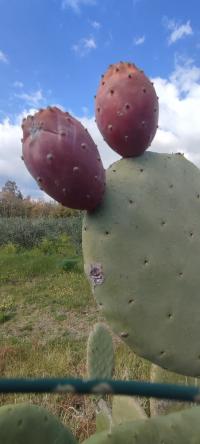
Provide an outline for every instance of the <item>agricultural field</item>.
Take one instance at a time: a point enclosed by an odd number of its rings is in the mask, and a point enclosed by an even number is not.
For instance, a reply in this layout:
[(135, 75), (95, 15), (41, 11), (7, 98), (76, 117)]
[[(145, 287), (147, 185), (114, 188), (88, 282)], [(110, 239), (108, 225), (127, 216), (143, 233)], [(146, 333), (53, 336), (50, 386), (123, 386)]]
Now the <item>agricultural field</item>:
[[(31, 221), (10, 219), (1, 223), (0, 270), (0, 373), (1, 377), (31, 377), (58, 376), (87, 377), (86, 362), (86, 353), (87, 339), (91, 329), (96, 322), (103, 319), (101, 313), (94, 300), (87, 280), (84, 274), (81, 247), (81, 220), (74, 221), (74, 228), (71, 219), (67, 223), (56, 221), (46, 221), (46, 228), (44, 220)], [(58, 416), (64, 423), (69, 425), (80, 442), (95, 431), (95, 402), (91, 396), (67, 395), (60, 394), (52, 395), (17, 395), (0, 395), (0, 405), (26, 401), (42, 405)], [(115, 351), (115, 369), (114, 378), (149, 380), (149, 364), (135, 356), (120, 340), (113, 336)], [(149, 409), (148, 400), (144, 401), (147, 414)]]

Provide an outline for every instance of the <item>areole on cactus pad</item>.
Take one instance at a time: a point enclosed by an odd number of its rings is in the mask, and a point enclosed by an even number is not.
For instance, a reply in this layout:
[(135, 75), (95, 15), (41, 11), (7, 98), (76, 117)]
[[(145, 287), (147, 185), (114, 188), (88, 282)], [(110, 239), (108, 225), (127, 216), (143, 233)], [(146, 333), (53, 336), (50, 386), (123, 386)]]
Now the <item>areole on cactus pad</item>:
[(23, 132), (23, 159), (27, 168), (38, 184), (44, 191), (61, 204), (70, 208), (92, 210), (100, 203), (103, 197), (105, 188), (105, 173), (98, 150), (92, 138), (88, 132), (77, 119), (55, 107), (48, 107), (47, 109), (41, 110), (33, 116), (29, 116), (23, 120), (22, 126)]
[(156, 133), (158, 122), (158, 114), (159, 110), (158, 99), (153, 84), (146, 76), (144, 72), (131, 63), (121, 62), (110, 66), (106, 73), (102, 77), (96, 96), (95, 107), (96, 121), (99, 129), (109, 146), (123, 157), (132, 157), (140, 155), (149, 147)]

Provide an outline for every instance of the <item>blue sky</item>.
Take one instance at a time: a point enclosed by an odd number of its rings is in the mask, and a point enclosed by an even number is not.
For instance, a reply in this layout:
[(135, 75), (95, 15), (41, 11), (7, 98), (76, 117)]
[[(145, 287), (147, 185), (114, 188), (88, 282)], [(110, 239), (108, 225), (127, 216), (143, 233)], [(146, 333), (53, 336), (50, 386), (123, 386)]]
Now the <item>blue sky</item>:
[[(200, 27), (199, 0), (181, 1), (147, 0), (0, 0), (0, 188), (7, 178), (14, 178), (22, 188), (25, 194), (29, 193), (33, 196), (41, 196), (40, 192), (21, 164), (13, 160), (20, 154), (20, 117), (27, 114), (30, 109), (35, 109), (56, 103), (80, 118), (90, 130), (92, 135), (102, 146), (102, 154), (105, 166), (116, 157), (102, 141), (95, 126), (94, 117), (94, 98), (100, 77), (110, 63), (121, 61), (131, 61), (143, 69), (148, 76), (155, 80), (155, 85), (161, 97), (161, 110), (160, 133), (155, 141), (155, 150), (161, 152), (165, 149), (172, 152), (182, 141), (178, 117), (186, 118), (188, 106), (191, 102), (191, 94), (194, 100), (192, 113), (199, 109), (200, 102)], [(191, 122), (191, 135), (188, 127), (188, 143), (183, 148), (190, 159), (199, 164), (197, 145), (192, 152), (189, 147), (194, 137), (194, 122)], [(195, 120), (195, 143), (200, 146), (200, 134)], [(174, 109), (176, 109), (177, 124), (174, 128)], [(172, 128), (168, 127), (171, 120)], [(176, 103), (173, 108), (174, 99)]]

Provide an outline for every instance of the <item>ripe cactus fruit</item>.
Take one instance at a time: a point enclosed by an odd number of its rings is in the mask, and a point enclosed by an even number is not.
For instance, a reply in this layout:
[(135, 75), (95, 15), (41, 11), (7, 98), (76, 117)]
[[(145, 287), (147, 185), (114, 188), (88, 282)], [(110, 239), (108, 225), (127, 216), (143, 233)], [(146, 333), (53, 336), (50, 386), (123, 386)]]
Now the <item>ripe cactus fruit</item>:
[(76, 440), (73, 436), (70, 430), (65, 427), (56, 417), (43, 408), (38, 406), (23, 403), (21, 404), (6, 405), (0, 408), (0, 442), (3, 444), (50, 444), (76, 444)]
[(22, 126), (23, 132), (23, 159), (27, 168), (42, 189), (53, 198), (63, 205), (71, 208), (80, 209), (93, 210), (101, 201), (104, 193), (105, 183), (105, 174), (98, 150), (92, 138), (82, 124), (68, 113), (62, 111), (56, 107), (48, 107), (47, 109), (41, 110), (33, 116), (29, 116), (23, 120)]
[(177, 413), (173, 413), (168, 415), (149, 419), (126, 423), (112, 427), (110, 431), (106, 431), (92, 436), (82, 444), (120, 444), (124, 442), (127, 444), (159, 444), (163, 443), (170, 444), (178, 444), (199, 443), (200, 429), (200, 423), (199, 419), (200, 415), (200, 407), (194, 407)]
[(99, 129), (108, 145), (119, 154), (123, 157), (132, 157), (140, 155), (149, 147), (155, 135), (158, 122), (158, 109), (159, 111), (158, 99), (153, 85), (141, 70), (139, 70), (134, 64), (121, 62), (110, 66), (105, 74), (102, 78), (97, 92), (95, 106), (96, 121)]
[(198, 168), (181, 155), (173, 155), (145, 152), (142, 156), (120, 160), (108, 168), (106, 192), (102, 204), (91, 214), (86, 214), (83, 225), (83, 247), (85, 270), (93, 288), (94, 296), (113, 331), (121, 337), (137, 354), (162, 367), (181, 374), (196, 377), (200, 375), (200, 345), (197, 339), (199, 334), (199, 299), (200, 277), (199, 268), (200, 246), (200, 226), (199, 222), (200, 206), (200, 174)]
[(87, 350), (87, 369), (88, 377), (92, 379), (102, 378), (107, 379), (111, 379), (114, 367), (114, 352), (113, 348), (112, 337), (107, 327), (102, 323), (97, 323), (94, 327), (90, 334), (88, 339)]

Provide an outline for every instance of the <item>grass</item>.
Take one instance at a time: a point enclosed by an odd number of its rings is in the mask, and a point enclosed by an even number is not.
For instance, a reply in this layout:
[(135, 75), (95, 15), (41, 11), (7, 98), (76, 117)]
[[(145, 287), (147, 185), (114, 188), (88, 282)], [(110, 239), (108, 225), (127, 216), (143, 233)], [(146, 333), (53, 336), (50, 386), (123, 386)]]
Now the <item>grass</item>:
[[(63, 260), (67, 260), (62, 251), (49, 254), (35, 247), (31, 250), (17, 249), (11, 247), (0, 249), (0, 268), (1, 272), (0, 285), (0, 376), (13, 377), (17, 376), (26, 377), (61, 376), (86, 377), (86, 346), (89, 332), (95, 322), (102, 320), (101, 315), (93, 299), (89, 285), (83, 272), (82, 258), (78, 257), (78, 262), (72, 268), (67, 271), (62, 267)], [(25, 401), (42, 405), (47, 408), (69, 426), (80, 442), (95, 432), (95, 405), (93, 400), (90, 396), (68, 395), (14, 395), (0, 395), (0, 405)], [(150, 368), (149, 364), (135, 356), (123, 343), (113, 336), (116, 355), (115, 378), (126, 379), (149, 379)], [(143, 404), (147, 412), (149, 412), (149, 404), (147, 400), (142, 400)]]

